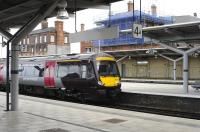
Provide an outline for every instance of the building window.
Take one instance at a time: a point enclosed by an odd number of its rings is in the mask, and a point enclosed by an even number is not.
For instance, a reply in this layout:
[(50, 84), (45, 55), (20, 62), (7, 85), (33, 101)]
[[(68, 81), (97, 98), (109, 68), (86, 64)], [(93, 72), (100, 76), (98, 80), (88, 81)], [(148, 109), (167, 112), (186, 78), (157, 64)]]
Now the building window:
[(45, 53), (46, 51), (47, 53), (47, 48), (46, 47), (43, 49)]
[(68, 37), (65, 37), (65, 43), (68, 43)]
[(38, 43), (37, 38), (37, 36), (35, 36), (35, 44), (37, 44)]
[(27, 40), (27, 44), (30, 44), (30, 41), (28, 37)]
[(50, 42), (55, 42), (55, 37), (56, 36), (52, 35), (50, 37)]
[(47, 36), (45, 34), (44, 39), (45, 44), (47, 41)]
[(42, 52), (43, 50), (42, 46), (41, 48), (40, 46), (39, 51)]
[(42, 36), (40, 36), (40, 43), (42, 43)]
[(91, 53), (92, 52), (92, 48), (86, 48), (86, 53)]
[(23, 44), (26, 44), (26, 39), (23, 39)]
[(23, 45), (25, 44), (21, 45), (21, 51), (23, 52), (27, 52), (27, 45)]

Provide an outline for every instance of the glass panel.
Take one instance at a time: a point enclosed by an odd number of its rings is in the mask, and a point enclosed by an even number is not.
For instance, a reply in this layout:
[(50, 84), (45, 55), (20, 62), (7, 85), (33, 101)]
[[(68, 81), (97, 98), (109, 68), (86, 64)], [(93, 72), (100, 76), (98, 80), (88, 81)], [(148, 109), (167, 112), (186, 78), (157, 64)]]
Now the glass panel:
[(66, 64), (60, 64), (58, 68), (58, 72), (57, 76), (60, 77), (73, 76), (74, 78), (78, 77), (76, 78), (89, 78), (95, 75), (94, 74), (92, 67), (90, 65), (82, 64), (84, 65)]
[(116, 62), (110, 61), (98, 61), (97, 64), (97, 69), (100, 76), (104, 76), (115, 75), (119, 75), (119, 72), (118, 71)]
[(83, 78), (87, 78), (87, 66), (86, 65), (82, 65), (81, 68), (81, 73), (82, 73), (81, 77)]

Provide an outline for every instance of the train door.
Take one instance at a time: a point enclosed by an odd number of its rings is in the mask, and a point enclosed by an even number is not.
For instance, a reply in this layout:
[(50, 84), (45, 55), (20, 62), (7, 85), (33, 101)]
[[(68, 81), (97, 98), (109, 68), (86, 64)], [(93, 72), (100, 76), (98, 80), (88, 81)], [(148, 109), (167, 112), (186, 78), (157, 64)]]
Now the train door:
[(3, 64), (0, 64), (0, 84), (3, 83)]
[(44, 79), (44, 84), (46, 88), (55, 88), (56, 87), (55, 78), (55, 72), (56, 62), (54, 61), (47, 61), (45, 64), (46, 70), (45, 68)]

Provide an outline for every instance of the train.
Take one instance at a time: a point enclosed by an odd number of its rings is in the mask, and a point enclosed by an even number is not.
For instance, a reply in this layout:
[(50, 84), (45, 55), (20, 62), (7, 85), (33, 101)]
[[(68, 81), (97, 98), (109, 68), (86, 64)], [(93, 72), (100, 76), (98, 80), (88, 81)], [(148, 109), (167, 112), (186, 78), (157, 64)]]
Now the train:
[[(78, 98), (82, 100), (97, 99), (114, 99), (120, 94), (121, 90), (121, 80), (119, 72), (116, 61), (114, 57), (108, 54), (104, 53), (92, 53), (90, 54), (79, 54), (57, 55), (42, 57), (24, 58), (20, 58), (19, 63), (19, 84), (20, 88), (19, 89), (21, 93), (34, 93), (38, 94), (42, 96), (47, 93), (53, 96), (56, 96), (62, 98), (72, 96)], [(2, 59), (0, 62), (0, 88), (5, 90), (6, 76), (6, 60)]]

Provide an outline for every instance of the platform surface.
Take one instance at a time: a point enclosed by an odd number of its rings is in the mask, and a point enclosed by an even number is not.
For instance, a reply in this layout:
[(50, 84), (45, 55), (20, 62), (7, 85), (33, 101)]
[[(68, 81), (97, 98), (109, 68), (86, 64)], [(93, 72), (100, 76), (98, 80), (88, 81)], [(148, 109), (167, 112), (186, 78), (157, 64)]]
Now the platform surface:
[(186, 95), (183, 88), (183, 85), (177, 84), (165, 84), (149, 83), (142, 83), (126, 82), (122, 82), (122, 90), (123, 92), (136, 93), (154, 94), (162, 95), (166, 95), (181, 96), (195, 97), (200, 98), (200, 90), (197, 90), (193, 88), (189, 85), (189, 91)]
[[(122, 82), (128, 82), (143, 83), (149, 83), (164, 84), (183, 84), (183, 80), (179, 80), (165, 79), (152, 79), (138, 78), (122, 78), (122, 80), (121, 78)], [(188, 80), (188, 83), (191, 84), (196, 84), (194, 83), (198, 80)]]
[(189, 119), (173, 117), (130, 111), (113, 109), (94, 106), (85, 105), (52, 100), (33, 97), (29, 97), (20, 95), (20, 110), (17, 112), (5, 112), (5, 100), (6, 98), (5, 93), (0, 93), (0, 131), (3, 132), (184, 132), (196, 132), (200, 131), (200, 121), (198, 120)]

